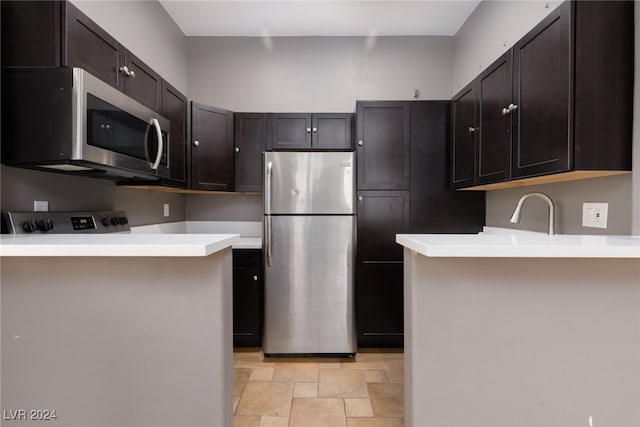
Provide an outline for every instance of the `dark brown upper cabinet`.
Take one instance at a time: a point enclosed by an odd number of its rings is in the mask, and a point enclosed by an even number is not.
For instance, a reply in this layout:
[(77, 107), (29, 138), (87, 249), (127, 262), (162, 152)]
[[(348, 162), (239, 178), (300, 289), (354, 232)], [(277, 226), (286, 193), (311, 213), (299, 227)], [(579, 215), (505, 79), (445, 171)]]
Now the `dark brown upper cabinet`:
[(191, 171), (191, 188), (200, 190), (221, 191), (231, 191), (233, 187), (234, 170), (233, 165), (233, 113), (226, 110), (192, 102), (191, 119), (192, 124)]
[(358, 178), (357, 185), (359, 190), (409, 190), (410, 171), (410, 134), (409, 130), (410, 118), (409, 103), (404, 101), (356, 101)]
[(571, 83), (572, 49), (570, 45), (571, 13), (570, 3), (564, 3), (554, 11), (514, 46), (514, 96), (511, 108), (518, 107), (511, 112), (517, 125), (514, 130), (513, 149), (513, 177), (517, 178), (566, 171), (570, 169), (570, 154), (571, 144), (570, 135)]
[(615, 171), (631, 169), (631, 143), (633, 88), (633, 2), (620, 1), (564, 2), (514, 46), (513, 104), (517, 106), (513, 136), (512, 177), (519, 178), (569, 171)]
[(323, 113), (319, 114), (312, 114), (312, 149), (319, 150), (353, 150), (352, 140), (353, 128), (353, 114), (345, 113)]
[(186, 97), (166, 81), (162, 81), (162, 115), (170, 120), (169, 151), (168, 149), (170, 178), (163, 178), (163, 183), (167, 185), (183, 188), (188, 188), (188, 178), (186, 165), (188, 164), (190, 152), (187, 137), (187, 114), (188, 106)]
[(271, 134), (270, 149), (275, 151), (282, 150), (352, 150), (353, 115), (348, 113), (272, 113), (271, 118)]
[(235, 181), (234, 190), (238, 192), (261, 192), (263, 184), (262, 161), (262, 154), (265, 150), (266, 145), (267, 127), (267, 113), (235, 113), (234, 161), (235, 171)]
[(60, 44), (62, 48), (62, 65), (82, 68), (107, 83), (123, 91), (125, 75), (118, 70), (124, 65), (125, 55), (125, 48), (115, 39), (69, 2), (63, 2), (60, 7), (63, 14), (63, 25), (60, 37)]
[(128, 50), (126, 50), (124, 65), (120, 72), (124, 75), (124, 92), (131, 97), (150, 108), (156, 111), (161, 111), (162, 101), (162, 77)]
[(451, 165), (452, 189), (468, 187), (474, 185), (475, 179), (475, 148), (476, 132), (478, 132), (478, 127), (476, 124), (476, 82), (475, 80), (459, 92), (452, 100), (452, 131), (451, 154)]
[[(502, 188), (509, 186), (508, 180), (522, 180), (526, 183), (553, 182), (552, 174), (564, 173), (562, 180), (614, 174), (631, 170), (633, 83), (633, 63), (634, 3), (626, 1), (567, 1), (554, 10), (512, 47), (512, 67), (507, 56), (499, 59), (474, 82), (478, 87), (478, 101), (481, 117), (476, 119), (476, 180), (460, 180), (455, 166), (451, 174), (454, 189), (475, 186), (479, 189)], [(457, 131), (468, 125), (458, 122), (458, 116), (454, 114), (454, 135), (452, 139), (453, 162), (461, 162), (456, 157), (458, 138)], [(510, 178), (504, 159), (510, 149)], [(505, 88), (510, 76), (512, 84), (510, 93)], [(498, 111), (509, 119), (501, 123)]]
[(475, 140), (476, 144), (475, 157), (475, 185), (506, 181), (511, 178), (511, 131), (512, 115), (507, 111), (512, 98), (511, 94), (512, 86), (512, 69), (511, 65), (512, 53), (510, 49), (483, 72), (477, 79), (477, 99)]
[(162, 82), (160, 76), (71, 3), (66, 1), (1, 1), (1, 10), (2, 66), (65, 66), (82, 68), (100, 79), (124, 92), (139, 102), (156, 111), (161, 112)]
[(274, 150), (303, 150), (311, 148), (311, 115), (303, 113), (275, 113), (271, 115), (272, 127), (272, 144), (271, 148)]

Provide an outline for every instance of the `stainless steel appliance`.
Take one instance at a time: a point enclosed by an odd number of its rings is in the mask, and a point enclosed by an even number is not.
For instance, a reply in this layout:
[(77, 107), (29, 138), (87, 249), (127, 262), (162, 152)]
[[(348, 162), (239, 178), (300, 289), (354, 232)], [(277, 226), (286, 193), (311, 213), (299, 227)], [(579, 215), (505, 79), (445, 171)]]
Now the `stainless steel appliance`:
[(168, 152), (169, 138), (169, 121), (121, 92), (83, 70), (78, 68), (43, 68), (15, 69), (7, 68), (2, 70), (2, 162), (8, 165), (88, 175), (109, 178), (125, 178), (151, 180), (169, 176)]
[(264, 190), (265, 322), (263, 349), (266, 356), (306, 355), (353, 356), (356, 351), (355, 318), (354, 314), (355, 196), (354, 152), (269, 152), (264, 155), (265, 186)]
[(128, 217), (124, 211), (78, 212), (19, 212), (11, 211), (3, 214), (3, 234), (36, 234), (41, 233), (54, 234), (103, 233), (130, 232)]

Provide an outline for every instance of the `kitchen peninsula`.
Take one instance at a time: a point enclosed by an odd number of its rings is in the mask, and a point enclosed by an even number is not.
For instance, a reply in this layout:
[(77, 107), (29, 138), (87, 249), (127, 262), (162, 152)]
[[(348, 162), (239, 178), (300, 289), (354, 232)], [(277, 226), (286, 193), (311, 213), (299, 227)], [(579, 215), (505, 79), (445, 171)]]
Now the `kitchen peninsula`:
[(596, 425), (621, 426), (640, 425), (640, 261), (640, 238), (629, 236), (480, 235), (397, 235), (397, 242), (404, 246), (405, 352), (405, 423), (412, 426), (467, 426), (471, 425), (518, 426), (560, 425), (571, 426)]
[[(236, 234), (201, 235), (98, 234), (78, 235), (4, 236), (0, 238), (2, 310), (2, 385), (3, 425), (34, 425), (30, 411), (37, 415), (55, 411), (55, 418), (45, 424), (94, 426), (117, 425), (146, 426), (232, 426), (232, 327), (231, 246), (240, 239)], [(20, 410), (26, 410), (26, 418), (20, 419)]]

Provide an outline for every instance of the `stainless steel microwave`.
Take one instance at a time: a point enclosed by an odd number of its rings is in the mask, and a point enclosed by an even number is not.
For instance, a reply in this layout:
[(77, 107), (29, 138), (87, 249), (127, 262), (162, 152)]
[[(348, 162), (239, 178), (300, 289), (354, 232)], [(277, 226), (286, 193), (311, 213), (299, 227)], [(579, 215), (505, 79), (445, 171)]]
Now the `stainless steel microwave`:
[(76, 68), (2, 68), (2, 162), (10, 166), (24, 167), (116, 179), (153, 180), (169, 176), (169, 121), (155, 112), (82, 69)]

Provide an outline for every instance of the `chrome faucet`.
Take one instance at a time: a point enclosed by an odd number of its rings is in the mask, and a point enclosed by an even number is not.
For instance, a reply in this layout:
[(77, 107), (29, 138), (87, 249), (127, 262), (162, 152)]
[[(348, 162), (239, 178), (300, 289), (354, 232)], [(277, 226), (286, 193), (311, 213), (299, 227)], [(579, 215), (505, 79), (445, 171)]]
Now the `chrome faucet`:
[(548, 232), (549, 236), (554, 234), (554, 204), (551, 198), (547, 195), (543, 193), (537, 192), (532, 192), (524, 195), (520, 198), (514, 211), (509, 221), (514, 224), (519, 223), (522, 206), (525, 200), (531, 197), (536, 197), (540, 198), (546, 202), (548, 206), (549, 210), (549, 215)]

